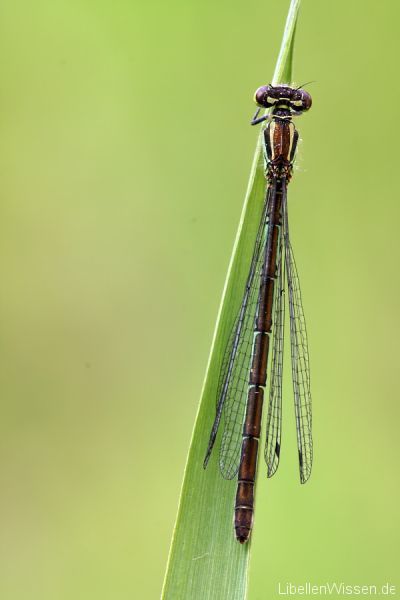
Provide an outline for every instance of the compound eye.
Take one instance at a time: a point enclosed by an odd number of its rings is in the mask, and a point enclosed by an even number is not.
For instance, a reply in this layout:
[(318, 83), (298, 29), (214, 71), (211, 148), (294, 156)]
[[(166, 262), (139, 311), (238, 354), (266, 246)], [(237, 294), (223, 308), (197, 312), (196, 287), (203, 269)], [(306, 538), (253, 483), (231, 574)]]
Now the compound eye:
[(303, 112), (309, 110), (312, 104), (312, 100), (310, 94), (304, 90), (296, 90), (296, 92), (293, 96), (290, 103), (291, 108), (296, 112)]
[(263, 107), (268, 108), (274, 105), (277, 101), (277, 99), (273, 98), (269, 95), (270, 91), (270, 85), (265, 85), (267, 86), (262, 86), (256, 90), (254, 97), (255, 103), (259, 106)]
[(311, 108), (312, 104), (312, 100), (311, 95), (307, 92), (303, 90), (302, 89), (303, 102), (304, 106), (303, 110), (308, 110)]
[(254, 95), (254, 100), (257, 105), (261, 107), (265, 106), (266, 88), (268, 86), (260, 86), (256, 91)]

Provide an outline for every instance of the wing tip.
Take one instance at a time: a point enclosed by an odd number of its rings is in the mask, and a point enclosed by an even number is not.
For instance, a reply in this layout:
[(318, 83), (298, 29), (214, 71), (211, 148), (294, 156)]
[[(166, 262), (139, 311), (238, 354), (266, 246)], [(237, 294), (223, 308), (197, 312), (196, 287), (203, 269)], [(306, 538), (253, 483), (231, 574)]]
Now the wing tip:
[(267, 462), (267, 477), (270, 478), (275, 474), (278, 468), (279, 464), (279, 456), (275, 456), (277, 455), (274, 456), (275, 460), (272, 461), (272, 465), (270, 462)]
[(307, 483), (311, 476), (311, 474), (312, 468), (310, 464), (307, 468), (304, 468), (302, 465), (300, 468), (300, 483), (303, 484)]
[(277, 467), (276, 467), (272, 469), (268, 469), (267, 473), (267, 477), (270, 478), (272, 478), (275, 474), (277, 470)]

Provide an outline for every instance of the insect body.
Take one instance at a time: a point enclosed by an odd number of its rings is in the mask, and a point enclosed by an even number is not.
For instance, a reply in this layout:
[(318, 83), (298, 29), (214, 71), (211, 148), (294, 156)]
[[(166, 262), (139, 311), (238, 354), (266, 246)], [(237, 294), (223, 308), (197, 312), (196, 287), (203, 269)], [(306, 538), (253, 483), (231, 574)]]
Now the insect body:
[(311, 108), (311, 97), (304, 89), (267, 85), (259, 88), (255, 94), (255, 101), (261, 107), (273, 109), (271, 114), (258, 117), (260, 108), (250, 122), (254, 125), (269, 120), (263, 133), (267, 186), (266, 197), (241, 305), (223, 359), (218, 390), (216, 413), (204, 462), (206, 468), (214, 444), (223, 413), (224, 427), (219, 459), (220, 473), (228, 479), (238, 476), (234, 518), (236, 537), (241, 544), (248, 540), (252, 529), (254, 512), (254, 492), (265, 386), (267, 382), (268, 357), (271, 348), (271, 359), (265, 454), (269, 478), (274, 474), (279, 464), (281, 437), (282, 370), (284, 334), (284, 293), (285, 279), (288, 286), (293, 386), (301, 484), (309, 478), (312, 464), (311, 403), (307, 337), (298, 277), (289, 236), (287, 201), (287, 186), (291, 178), (298, 137), (292, 118)]

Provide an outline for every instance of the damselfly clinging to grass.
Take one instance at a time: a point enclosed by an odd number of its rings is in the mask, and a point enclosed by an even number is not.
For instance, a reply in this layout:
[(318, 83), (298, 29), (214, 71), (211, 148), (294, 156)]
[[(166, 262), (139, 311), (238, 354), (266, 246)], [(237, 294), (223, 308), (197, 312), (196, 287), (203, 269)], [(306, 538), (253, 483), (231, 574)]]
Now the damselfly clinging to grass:
[(224, 414), (224, 428), (219, 457), (219, 466), (222, 476), (230, 480), (238, 474), (238, 481), (234, 514), (235, 537), (242, 543), (248, 541), (252, 527), (254, 510), (254, 489), (261, 424), (263, 397), (267, 379), (267, 368), (269, 349), (271, 344), (271, 361), (265, 451), (268, 478), (276, 472), (280, 456), (282, 415), (281, 411), (285, 304), (285, 281), (287, 281), (289, 304), (292, 374), (301, 484), (310, 478), (312, 464), (311, 405), (309, 363), (307, 337), (298, 276), (289, 235), (287, 196), (287, 186), (291, 178), (298, 136), (292, 117), (308, 110), (312, 103), (310, 95), (301, 88), (266, 85), (256, 90), (255, 99), (258, 106), (272, 109), (271, 114), (258, 117), (259, 109), (251, 122), (252, 126), (268, 119), (264, 134), (264, 145), (267, 185), (267, 191), (248, 276), (241, 305), (223, 359), (218, 389), (216, 414), (204, 462), (206, 468), (215, 441), (222, 414)]

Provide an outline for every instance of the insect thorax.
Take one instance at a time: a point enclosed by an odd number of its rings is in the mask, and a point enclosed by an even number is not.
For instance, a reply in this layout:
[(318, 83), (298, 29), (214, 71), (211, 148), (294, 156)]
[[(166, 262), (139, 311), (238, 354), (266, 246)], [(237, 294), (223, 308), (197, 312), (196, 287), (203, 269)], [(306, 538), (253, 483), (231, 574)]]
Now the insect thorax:
[(264, 131), (264, 150), (266, 174), (269, 181), (275, 178), (278, 179), (285, 177), (288, 182), (291, 176), (298, 137), (298, 133), (291, 119), (284, 115), (274, 115), (272, 120), (267, 126)]

